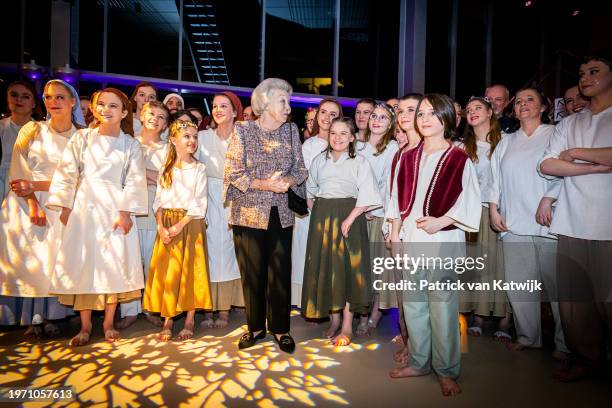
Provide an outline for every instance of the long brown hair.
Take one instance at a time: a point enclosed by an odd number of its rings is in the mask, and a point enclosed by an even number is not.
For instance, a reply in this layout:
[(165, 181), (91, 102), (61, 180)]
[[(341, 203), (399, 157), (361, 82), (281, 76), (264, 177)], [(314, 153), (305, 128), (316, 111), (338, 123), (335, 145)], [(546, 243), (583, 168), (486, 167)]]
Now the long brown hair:
[(172, 174), (177, 158), (177, 154), (175, 146), (169, 139), (180, 137), (181, 132), (188, 127), (192, 127), (197, 130), (196, 122), (180, 120), (175, 120), (170, 127), (168, 149), (165, 161), (162, 167), (162, 173), (160, 177), (160, 183), (163, 188), (169, 188), (172, 184)]
[[(121, 121), (120, 127), (123, 132), (133, 137), (134, 136), (133, 125), (133, 113), (130, 101), (129, 101), (127, 96), (121, 91), (115, 88), (108, 87), (96, 93), (92, 97), (92, 110), (95, 111), (99, 97), (104, 93), (111, 93), (117, 96), (121, 100), (122, 106), (122, 110), (127, 112), (127, 114)], [(94, 123), (93, 128), (98, 127), (100, 124), (99, 120), (94, 116)]]
[(338, 108), (339, 112), (339, 116), (336, 118), (340, 118), (343, 117), (343, 112), (341, 104), (334, 98), (328, 97), (321, 100), (318, 106), (317, 113), (315, 114), (312, 132), (311, 131), (311, 136), (315, 136), (318, 135), (319, 131), (320, 131), (318, 123), (318, 116), (320, 112), (321, 106), (326, 103), (331, 103), (335, 104)]
[[(372, 112), (377, 108), (381, 108), (385, 110), (389, 115), (389, 128), (385, 134), (377, 144), (375, 156), (377, 156), (384, 152), (384, 151), (391, 140), (394, 140), (395, 135), (396, 121), (396, 117), (394, 109), (389, 105), (385, 103), (376, 103)], [(364, 134), (364, 142), (368, 144), (371, 134), (369, 126), (370, 121), (368, 121), (368, 127)]]
[(144, 81), (137, 84), (132, 93), (129, 100), (132, 105), (132, 112), (135, 112), (137, 108), (137, 104), (135, 100), (135, 96), (136, 96), (140, 88), (145, 87), (149, 87), (153, 89), (155, 93), (157, 99), (158, 92), (157, 88), (152, 84), (149, 82)]
[[(487, 157), (490, 159), (495, 148), (501, 139), (501, 127), (499, 122), (495, 115), (491, 104), (486, 99), (478, 97), (475, 97), (470, 100), (466, 106), (466, 110), (470, 103), (474, 101), (480, 101), (487, 110), (492, 113), (489, 123), (490, 129), (485, 139), (490, 143), (490, 149)], [(473, 127), (466, 120), (466, 125), (462, 138), (465, 152), (474, 163), (478, 163), (477, 148), (477, 139)]]

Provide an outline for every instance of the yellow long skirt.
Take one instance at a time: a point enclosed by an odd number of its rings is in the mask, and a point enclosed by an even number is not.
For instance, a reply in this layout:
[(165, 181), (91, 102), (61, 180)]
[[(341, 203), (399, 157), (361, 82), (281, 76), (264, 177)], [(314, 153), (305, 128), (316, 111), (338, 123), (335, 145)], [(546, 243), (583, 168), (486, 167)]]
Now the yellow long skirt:
[[(162, 317), (173, 317), (183, 312), (199, 309), (212, 309), (207, 259), (205, 224), (203, 219), (197, 219), (189, 222), (178, 235), (173, 238), (167, 245), (162, 242), (158, 234), (156, 238), (144, 295), (144, 309), (151, 312), (160, 313)], [(186, 211), (181, 209), (163, 209), (162, 216), (163, 225), (167, 228), (175, 224), (185, 216)]]

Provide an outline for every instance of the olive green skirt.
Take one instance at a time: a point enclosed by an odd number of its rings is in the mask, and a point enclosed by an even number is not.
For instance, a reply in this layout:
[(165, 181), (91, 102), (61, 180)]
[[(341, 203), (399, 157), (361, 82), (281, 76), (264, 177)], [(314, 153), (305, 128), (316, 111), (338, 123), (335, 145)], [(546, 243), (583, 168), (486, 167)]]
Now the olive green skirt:
[(356, 202), (354, 198), (323, 199), (317, 198), (311, 211), (302, 293), (302, 312), (306, 318), (326, 318), (330, 313), (342, 310), (348, 301), (351, 312), (365, 314), (369, 312), (372, 293), (368, 234), (364, 215), (360, 215), (352, 224), (347, 238), (342, 237), (341, 224), (355, 207)]

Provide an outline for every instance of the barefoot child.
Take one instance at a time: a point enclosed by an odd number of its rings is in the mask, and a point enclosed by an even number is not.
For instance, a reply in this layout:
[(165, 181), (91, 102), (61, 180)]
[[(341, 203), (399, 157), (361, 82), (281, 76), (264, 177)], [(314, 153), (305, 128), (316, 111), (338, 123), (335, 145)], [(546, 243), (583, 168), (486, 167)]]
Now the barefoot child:
[[(480, 220), (480, 191), (474, 166), (462, 149), (449, 142), (455, 128), (455, 111), (452, 101), (444, 95), (430, 94), (423, 97), (417, 106), (416, 129), (424, 141), (401, 156), (391, 193), (393, 197), (386, 214), (392, 221), (391, 242), (398, 243), (411, 244), (408, 256), (418, 256), (424, 248), (428, 250), (427, 256), (445, 257), (451, 255), (455, 259), (465, 255), (465, 231), (477, 232)], [(433, 369), (437, 375), (444, 396), (456, 395), (462, 392), (456, 382), (460, 368), (460, 343), (458, 313), (458, 295), (456, 291), (442, 290), (404, 291), (404, 315), (409, 337), (410, 357), (406, 366), (392, 370), (390, 374), (392, 378), (410, 377), (426, 375)], [(408, 279), (419, 281), (425, 279), (431, 283), (453, 277), (455, 271), (442, 271), (435, 268), (419, 268)], [(413, 249), (416, 243), (421, 243), (418, 252)], [(443, 243), (445, 251), (440, 251)]]
[[(139, 110), (140, 116), (138, 122), (141, 126), (140, 131), (135, 131), (135, 137), (140, 143), (143, 152), (148, 193), (148, 215), (136, 217), (136, 226), (138, 231), (145, 281), (147, 278), (157, 231), (157, 224), (155, 214), (152, 207), (156, 192), (158, 175), (165, 160), (167, 149), (167, 143), (161, 139), (161, 134), (167, 129), (170, 114), (166, 107), (161, 102), (153, 100), (144, 104)], [(120, 309), (122, 319), (117, 325), (118, 330), (125, 329), (136, 321), (138, 314), (142, 312), (141, 299), (121, 304)], [(145, 313), (146, 319), (155, 326), (161, 327), (162, 323), (159, 317)]]
[[(322, 318), (330, 315), (331, 327), (323, 334), (337, 346), (347, 345), (351, 342), (353, 313), (368, 314), (372, 291), (367, 228), (363, 212), (382, 206), (382, 200), (371, 168), (366, 159), (355, 154), (355, 127), (351, 118), (335, 118), (330, 128), (328, 148), (314, 159), (310, 168), (307, 186), (311, 216), (306, 255), (302, 299), (302, 310), (306, 318)], [(339, 334), (341, 322), (339, 311), (343, 311), (344, 320)]]
[(178, 335), (178, 339), (184, 341), (193, 337), (195, 309), (212, 309), (206, 255), (206, 244), (204, 219), (207, 205), (207, 179), (204, 165), (196, 160), (193, 156), (197, 149), (197, 127), (194, 122), (177, 120), (171, 125), (167, 156), (159, 178), (153, 208), (156, 215), (158, 230), (144, 296), (144, 308), (151, 312), (159, 313), (166, 319), (158, 338), (163, 341), (168, 341), (172, 336), (173, 318), (183, 312), (187, 312), (183, 330)]
[(88, 343), (92, 327), (92, 310), (104, 310), (103, 334), (109, 343), (118, 340), (120, 336), (114, 327), (114, 317), (117, 303), (139, 299), (144, 283), (138, 236), (134, 225), (134, 215), (147, 213), (147, 195), (143, 156), (140, 145), (132, 136), (132, 111), (127, 96), (117, 89), (107, 88), (94, 95), (93, 106), (95, 120), (92, 128), (77, 131), (69, 140), (51, 183), (47, 205), (50, 209), (61, 209), (60, 221), (65, 225), (55, 267), (52, 271), (50, 293), (58, 295), (58, 301), (63, 304), (73, 306), (75, 311), (80, 311), (81, 321), (81, 330), (70, 342), (70, 346), (79, 346)]

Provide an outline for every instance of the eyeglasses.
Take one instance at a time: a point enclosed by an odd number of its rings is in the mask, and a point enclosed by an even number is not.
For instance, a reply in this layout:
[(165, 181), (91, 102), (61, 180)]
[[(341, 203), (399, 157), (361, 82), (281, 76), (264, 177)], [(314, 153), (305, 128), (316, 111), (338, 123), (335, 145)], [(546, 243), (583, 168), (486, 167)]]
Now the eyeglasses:
[(392, 119), (388, 116), (383, 114), (379, 115), (373, 113), (370, 115), (370, 119), (373, 121), (387, 121)]
[(176, 127), (180, 129), (184, 129), (188, 127), (193, 127), (197, 129), (197, 124), (189, 120), (176, 120)]

